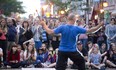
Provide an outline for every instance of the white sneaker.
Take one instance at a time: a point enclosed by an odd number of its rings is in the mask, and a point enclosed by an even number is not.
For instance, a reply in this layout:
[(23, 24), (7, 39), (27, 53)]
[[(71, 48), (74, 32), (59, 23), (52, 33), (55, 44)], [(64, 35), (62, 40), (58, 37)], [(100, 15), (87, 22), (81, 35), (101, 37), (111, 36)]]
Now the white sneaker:
[(34, 68), (34, 65), (32, 63), (31, 65), (27, 66), (29, 68)]

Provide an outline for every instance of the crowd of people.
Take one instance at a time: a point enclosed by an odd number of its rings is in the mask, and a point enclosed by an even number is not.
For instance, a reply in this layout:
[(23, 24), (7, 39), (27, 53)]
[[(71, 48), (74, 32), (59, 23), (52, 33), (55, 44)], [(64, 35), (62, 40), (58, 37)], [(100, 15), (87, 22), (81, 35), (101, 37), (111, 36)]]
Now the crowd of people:
[[(34, 17), (31, 13), (27, 19), (25, 19), (21, 18), (14, 13), (10, 13), (12, 14), (8, 17), (3, 16), (5, 15), (0, 15), (0, 67), (10, 68), (29, 67), (48, 68), (52, 68), (56, 67), (56, 63), (58, 56), (58, 47), (60, 42), (61, 36), (61, 34), (49, 35), (44, 29), (41, 24), (41, 21), (46, 21), (46, 23), (50, 29), (53, 29), (61, 25), (66, 25), (67, 19), (66, 17), (58, 18), (44, 18), (38, 17), (40, 16)], [(77, 37), (77, 45), (76, 43), (77, 49), (78, 49), (81, 56), (84, 57), (84, 58), (86, 62), (86, 68), (95, 68), (100, 69), (108, 67), (116, 68), (116, 18), (111, 18), (111, 20), (109, 24), (105, 25), (94, 32), (93, 33), (83, 34), (78, 34)], [(86, 24), (84, 18), (80, 18), (75, 22), (75, 26), (79, 26), (86, 29), (89, 29), (96, 26), (100, 22), (94, 22), (96, 21), (89, 20), (89, 24)], [(69, 59), (68, 58), (67, 67), (72, 68), (79, 68), (71, 61), (73, 60)]]

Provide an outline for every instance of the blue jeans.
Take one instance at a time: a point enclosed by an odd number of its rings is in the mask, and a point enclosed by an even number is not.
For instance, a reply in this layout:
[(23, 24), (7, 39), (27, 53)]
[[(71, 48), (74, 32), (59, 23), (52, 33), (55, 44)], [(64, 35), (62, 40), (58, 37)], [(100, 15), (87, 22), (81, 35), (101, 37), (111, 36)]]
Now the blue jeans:
[(19, 68), (21, 66), (20, 62), (18, 63), (11, 63), (6, 61), (5, 63), (4, 61), (4, 65), (7, 66), (8, 65), (12, 67), (10, 68)]
[(35, 47), (37, 51), (40, 47), (41, 47), (42, 43), (41, 41), (35, 41)]
[(88, 39), (80, 39), (81, 43), (82, 41), (83, 47), (83, 48), (87, 49), (86, 45), (87, 47), (87, 43)]
[(25, 61), (23, 61), (20, 63), (22, 67), (28, 66), (32, 64), (35, 65), (33, 66), (40, 64), (41, 62), (36, 60), (36, 61), (31, 62)]
[(107, 50), (111, 49), (110, 48), (110, 44), (113, 43), (111, 41), (107, 39)]
[(106, 42), (104, 41), (97, 41), (97, 45), (98, 43), (100, 50), (102, 45), (102, 44)]

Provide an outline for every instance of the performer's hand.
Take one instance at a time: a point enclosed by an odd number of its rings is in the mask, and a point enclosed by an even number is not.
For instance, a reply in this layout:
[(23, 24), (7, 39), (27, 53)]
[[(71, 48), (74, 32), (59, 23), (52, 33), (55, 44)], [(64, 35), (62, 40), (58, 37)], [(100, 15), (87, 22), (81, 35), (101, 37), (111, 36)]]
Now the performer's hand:
[(17, 63), (18, 63), (18, 60), (14, 61)]
[(43, 26), (46, 25), (45, 21), (41, 20), (40, 24)]
[(101, 21), (100, 25), (101, 24), (102, 27), (104, 25), (104, 21)]

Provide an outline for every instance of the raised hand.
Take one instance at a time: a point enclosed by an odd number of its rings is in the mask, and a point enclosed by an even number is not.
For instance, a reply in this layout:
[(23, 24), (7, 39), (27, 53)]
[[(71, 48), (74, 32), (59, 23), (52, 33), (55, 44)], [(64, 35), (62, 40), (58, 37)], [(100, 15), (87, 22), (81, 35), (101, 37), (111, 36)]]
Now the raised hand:
[(40, 22), (40, 26), (41, 24), (42, 26), (46, 25), (45, 21), (43, 20), (41, 20)]
[(104, 21), (101, 21), (100, 25), (103, 26), (104, 25)]

